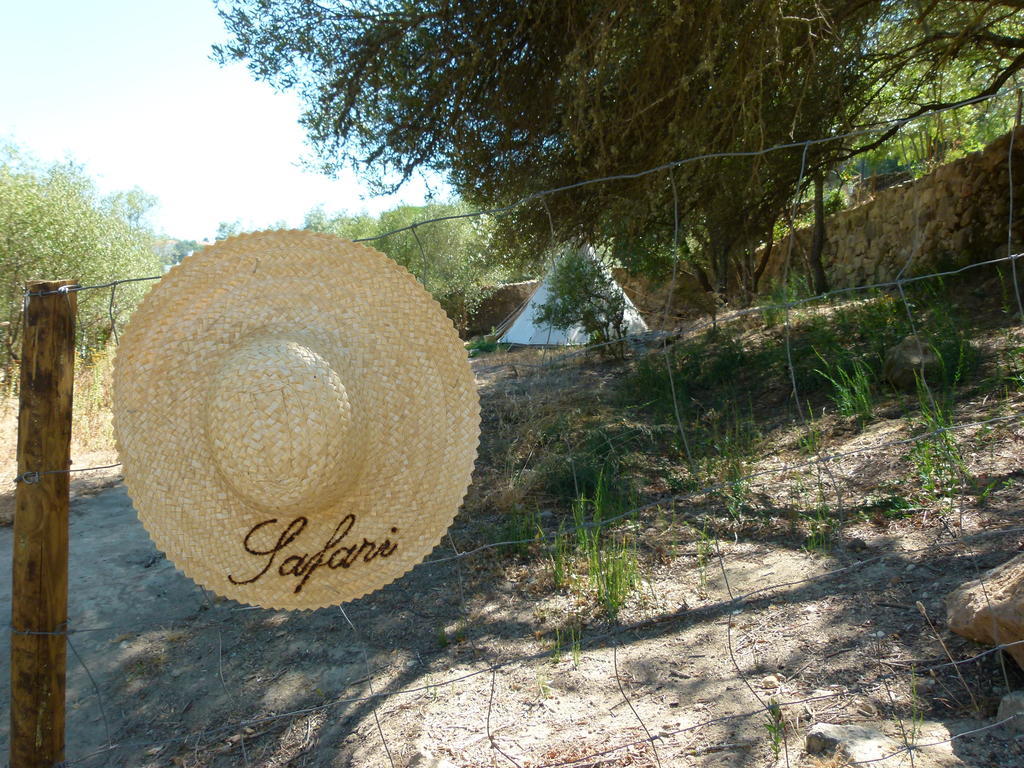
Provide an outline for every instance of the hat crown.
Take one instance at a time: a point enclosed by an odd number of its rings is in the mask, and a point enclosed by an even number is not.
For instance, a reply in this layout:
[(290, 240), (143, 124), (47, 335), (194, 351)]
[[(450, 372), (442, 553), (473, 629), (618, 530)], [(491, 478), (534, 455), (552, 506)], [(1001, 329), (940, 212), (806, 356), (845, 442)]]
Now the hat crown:
[(358, 472), (353, 412), (345, 386), (335, 366), (307, 340), (264, 335), (248, 336), (223, 356), (206, 401), (206, 435), (216, 467), (228, 485), (252, 506), (270, 511), (300, 512), (333, 502)]

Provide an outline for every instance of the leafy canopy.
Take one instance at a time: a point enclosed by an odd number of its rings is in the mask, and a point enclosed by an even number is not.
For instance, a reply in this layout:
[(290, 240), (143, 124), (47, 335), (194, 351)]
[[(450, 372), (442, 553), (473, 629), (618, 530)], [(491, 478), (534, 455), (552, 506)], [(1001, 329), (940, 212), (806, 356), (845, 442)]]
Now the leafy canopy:
[[(504, 205), (535, 191), (602, 177), (629, 175), (683, 158), (721, 152), (752, 152), (876, 124), (878, 120), (910, 116), (1001, 88), (1024, 67), (1023, 0), (502, 0), (224, 0), (218, 4), (231, 38), (216, 50), (222, 60), (243, 59), (257, 78), (300, 92), (307, 108), (302, 119), (325, 172), (350, 164), (361, 167), (385, 190), (424, 166), (446, 174), (472, 205)], [(732, 278), (739, 256), (764, 239), (803, 183), (861, 151), (877, 147), (896, 131), (852, 142), (837, 142), (745, 159), (706, 159), (668, 172), (573, 189), (518, 209), (496, 222), (495, 239), (508, 253), (536, 254), (554, 243), (584, 240), (613, 246), (624, 265), (654, 273), (680, 254), (664, 252), (664, 243), (677, 242), (675, 216), (693, 246), (691, 262), (719, 290)]]
[[(96, 284), (119, 278), (158, 275), (161, 271), (159, 260), (153, 250), (153, 235), (144, 225), (145, 214), (154, 203), (154, 198), (138, 190), (100, 198), (91, 180), (77, 167), (68, 163), (42, 167), (12, 146), (0, 147), (0, 266), (0, 318), (10, 324), (2, 331), (4, 343), (0, 355), (0, 368), (7, 369), (20, 353), (23, 292), (28, 279), (74, 279), (83, 284)], [(151, 284), (133, 283), (119, 286), (113, 306), (108, 291), (86, 291), (79, 294), (77, 332), (79, 348), (84, 351), (101, 348), (111, 335), (111, 320), (122, 324)]]
[[(404, 205), (384, 212), (377, 217), (364, 214), (328, 216), (321, 208), (307, 213), (304, 228), (334, 234), (353, 240), (373, 238), (368, 245), (383, 252), (411, 272), (438, 301), (458, 328), (463, 330), (470, 315), (493, 287), (508, 279), (508, 270), (499, 260), (488, 258), (491, 236), (491, 221), (486, 217), (466, 216), (471, 210), (465, 203), (455, 202), (413, 206)], [(411, 227), (416, 223), (439, 218), (448, 220)]]

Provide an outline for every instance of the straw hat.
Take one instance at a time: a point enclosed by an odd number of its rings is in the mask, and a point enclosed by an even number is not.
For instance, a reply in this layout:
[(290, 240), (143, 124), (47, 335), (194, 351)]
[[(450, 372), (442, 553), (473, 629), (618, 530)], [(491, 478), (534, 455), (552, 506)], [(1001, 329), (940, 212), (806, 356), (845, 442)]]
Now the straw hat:
[(181, 571), (207, 589), (245, 603), (272, 608), (309, 609), (356, 599), (399, 578), (434, 549), (453, 519), (470, 483), (479, 435), (479, 403), (465, 351), (444, 311), (408, 272), (376, 250), (331, 236), (299, 231), (277, 231), (238, 236), (205, 248), (171, 270), (142, 302), (121, 338), (114, 373), (114, 422), (126, 483), (142, 522), (156, 544)]

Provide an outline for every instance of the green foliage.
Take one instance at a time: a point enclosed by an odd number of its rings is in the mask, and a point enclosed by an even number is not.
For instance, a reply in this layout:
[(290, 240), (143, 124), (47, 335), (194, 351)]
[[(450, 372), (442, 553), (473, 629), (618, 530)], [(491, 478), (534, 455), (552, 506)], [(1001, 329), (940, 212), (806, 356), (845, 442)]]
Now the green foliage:
[(920, 481), (923, 497), (929, 501), (952, 495), (970, 480), (971, 475), (952, 428), (954, 424), (954, 409), (952, 399), (948, 394), (936, 396), (923, 382), (918, 381), (918, 399), (920, 407), (919, 427), (926, 436), (914, 443), (910, 451), (910, 457)]
[(569, 585), (572, 574), (572, 548), (570, 540), (564, 529), (564, 523), (559, 529), (553, 541), (549, 551), (549, 559), (553, 582), (556, 588), (563, 588)]
[(596, 595), (599, 603), (610, 618), (615, 618), (628, 597), (641, 584), (636, 546), (621, 535), (616, 535), (608, 530), (605, 522), (622, 514), (623, 508), (617, 495), (608, 493), (602, 475), (592, 497), (579, 496), (573, 504), (572, 510), (576, 541), (576, 551), (585, 563), (588, 583)]
[[(854, 177), (865, 181), (875, 177), (893, 177), (895, 181), (919, 177), (944, 164), (952, 162), (969, 153), (979, 150), (1012, 128), (1013, 105), (1004, 99), (994, 99), (911, 123), (890, 141), (858, 157), (849, 167)], [(929, 89), (932, 99), (950, 101), (967, 98), (983, 89), (987, 75), (985, 69), (966, 70), (962, 65), (950, 62), (941, 82), (932, 83)], [(907, 82), (893, 82), (881, 94), (882, 102), (901, 104), (907, 97)]]
[(766, 731), (774, 758), (778, 760), (783, 744), (785, 725), (782, 710), (776, 699), (771, 696), (763, 720), (763, 726)]
[[(876, 398), (892, 394), (878, 385), (886, 350), (915, 329), (928, 339), (942, 362), (932, 384), (944, 393), (965, 380), (977, 364), (977, 355), (951, 305), (951, 294), (942, 288), (907, 288), (907, 305), (898, 297), (879, 293), (854, 302), (808, 306), (793, 311), (790, 331), (784, 339), (762, 334), (746, 337), (720, 329), (675, 346), (667, 355), (650, 355), (638, 361), (622, 388), (622, 405), (640, 406), (657, 423), (678, 436), (680, 423), (687, 434), (689, 481), (679, 488), (714, 485), (723, 512), (735, 521), (742, 521), (751, 508), (749, 489), (744, 479), (760, 445), (759, 425), (752, 404), (791, 393), (794, 378), (806, 413), (799, 415), (788, 396), (780, 417), (800, 422), (816, 408), (856, 418), (862, 428), (874, 418)], [(916, 450), (919, 473), (930, 486), (941, 487), (958, 471), (956, 456), (947, 442), (930, 441)], [(812, 419), (796, 440), (805, 455), (815, 456), (822, 448), (821, 426)], [(824, 530), (815, 516), (808, 523), (820, 535)], [(677, 445), (681, 456), (684, 449), (681, 439)], [(669, 365), (675, 378), (669, 381)]]
[[(1016, 0), (911, 2), (833, 0), (710, 0), (706, 2), (599, 0), (585, 3), (488, 0), (469, 2), (368, 0), (335, 4), (329, 12), (315, 3), (274, 3), (263, 0), (224, 0), (219, 5), (230, 38), (216, 50), (221, 61), (244, 60), (257, 78), (300, 93), (305, 102), (304, 126), (325, 169), (360, 166), (380, 188), (390, 189), (424, 167), (446, 174), (465, 198), (480, 206), (505, 206), (543, 189), (571, 186), (583, 179), (617, 177), (615, 183), (569, 188), (541, 204), (516, 207), (496, 227), (505, 252), (534, 258), (546, 245), (581, 237), (595, 244), (612, 244), (621, 264), (661, 273), (682, 254), (670, 253), (678, 211), (680, 243), (694, 244), (686, 260), (702, 280), (721, 293), (739, 281), (750, 290), (753, 270), (736, 269), (787, 213), (801, 181), (821, 176), (861, 152), (889, 152), (898, 130), (865, 131), (858, 139), (776, 151), (754, 158), (718, 157), (676, 166), (669, 173), (623, 178), (627, 174), (711, 153), (748, 152), (878, 125), (881, 121), (920, 114), (960, 99), (995, 92), (1024, 67), (1018, 53), (1024, 43)], [(925, 155), (938, 158), (935, 147), (970, 146), (977, 138), (957, 124), (955, 113), (931, 121)]]
[(578, 668), (581, 660), (582, 640), (582, 629), (577, 623), (570, 623), (564, 628), (556, 626), (554, 646), (552, 653), (553, 661), (557, 664), (562, 658), (562, 654), (566, 646), (568, 646), (574, 668)]
[(875, 292), (851, 305), (841, 307), (834, 316), (834, 324), (839, 335), (846, 339), (849, 347), (854, 347), (863, 353), (866, 360), (878, 371), (888, 349), (897, 343), (911, 331), (905, 307), (899, 296)]
[(550, 429), (544, 457), (538, 465), (539, 484), (549, 496), (560, 501), (570, 503), (579, 497), (593, 497), (601, 487), (601, 495), (606, 504), (611, 503), (625, 509), (635, 494), (628, 466), (632, 455), (650, 446), (651, 436), (633, 425), (617, 420), (611, 423), (600, 423), (578, 431), (570, 427), (574, 419), (570, 416), (556, 421)]
[(344, 213), (333, 216), (329, 216), (321, 206), (307, 213), (304, 220), (303, 229), (333, 234), (351, 240), (358, 240), (376, 236), (384, 231), (377, 218), (364, 213), (358, 214), (350, 214)]
[(949, 293), (941, 286), (928, 288), (924, 293), (922, 302), (925, 313), (924, 335), (927, 340), (939, 363), (938, 381), (928, 381), (930, 385), (938, 384), (945, 390), (962, 384), (977, 368), (979, 363), (977, 351), (964, 330), (964, 324), (953, 308)]
[(905, 518), (912, 514), (916, 509), (910, 500), (904, 496), (891, 494), (868, 502), (863, 509), (866, 518), (876, 522), (885, 522)]
[(1010, 331), (1004, 330), (1001, 335), (1002, 341), (997, 352), (995, 374), (987, 382), (990, 387), (998, 389), (1024, 389), (1024, 345), (1019, 342)]
[(805, 409), (807, 417), (806, 429), (798, 440), (798, 445), (802, 454), (809, 457), (818, 455), (821, 451), (823, 447), (823, 437), (821, 428), (815, 418), (810, 403), (807, 403)]
[[(636, 542), (629, 531), (624, 529), (624, 523), (628, 526), (628, 511), (636, 502), (635, 496), (624, 495), (620, 478), (599, 472), (594, 485), (567, 498), (572, 517), (561, 519), (556, 534), (546, 537), (536, 514), (517, 510), (508, 516), (504, 536), (518, 540), (526, 539), (517, 549), (523, 555), (542, 545), (553, 585), (559, 589), (567, 589), (590, 596), (608, 617), (614, 619), (628, 598), (642, 583)], [(578, 659), (579, 635), (571, 635), (574, 659)]]
[(626, 332), (626, 298), (614, 281), (609, 270), (588, 247), (569, 250), (559, 258), (548, 279), (549, 297), (539, 309), (536, 321), (564, 330), (577, 324), (581, 325), (593, 344), (622, 339)]
[(698, 570), (698, 592), (703, 596), (707, 596), (708, 578), (708, 568), (717, 548), (717, 543), (713, 535), (709, 533), (706, 526), (702, 529), (696, 530), (695, 551), (696, 563)]
[(501, 347), (507, 349), (508, 345), (499, 345), (494, 339), (485, 337), (477, 337), (469, 342), (465, 345), (470, 357), (476, 357), (482, 354), (487, 354), (495, 352)]
[(130, 190), (111, 193), (102, 200), (101, 208), (110, 215), (127, 223), (134, 230), (147, 230), (146, 218), (151, 210), (155, 208), (159, 202), (155, 196), (147, 193), (137, 186)]
[[(145, 212), (154, 200), (136, 190), (106, 198), (98, 197), (94, 185), (79, 168), (69, 163), (43, 167), (10, 146), (0, 148), (0, 279), (0, 318), (11, 323), (6, 330), (4, 350), (0, 351), (0, 368), (7, 368), (20, 351), (22, 296), (25, 282), (32, 279), (75, 279), (81, 284), (96, 284), (119, 278), (160, 275), (160, 261), (152, 249), (153, 236), (142, 224)], [(78, 294), (77, 343), (82, 352), (103, 348), (111, 334), (110, 293), (105, 291), (87, 291)], [(143, 282), (118, 286), (112, 312), (115, 323), (123, 324), (151, 283)]]
[(670, 382), (665, 358), (659, 355), (649, 356), (639, 361), (626, 392), (643, 392), (647, 407), (655, 410), (664, 418), (672, 417), (675, 411), (674, 400), (683, 409), (681, 415), (686, 421), (693, 421), (692, 404), (696, 400), (709, 409), (715, 409), (730, 400), (734, 400), (742, 393), (744, 377), (757, 366), (762, 366), (762, 371), (775, 366), (774, 350), (746, 348), (735, 335), (722, 332), (711, 332), (694, 341), (676, 345), (668, 357), (668, 363), (673, 369), (674, 382)]
[(803, 546), (806, 551), (825, 555), (831, 548), (833, 531), (832, 521), (830, 520), (828, 507), (820, 501), (816, 508), (808, 514), (801, 514), (807, 525), (808, 532)]
[(241, 222), (237, 220), (230, 222), (223, 221), (218, 224), (215, 235), (215, 240), (220, 241), (241, 234), (243, 230)]
[(588, 577), (592, 586), (595, 590), (600, 604), (609, 618), (615, 619), (629, 596), (640, 587), (642, 582), (636, 548), (635, 544), (615, 539), (600, 549), (588, 566)]
[[(757, 396), (758, 389), (771, 376), (779, 373), (775, 349), (747, 349), (736, 337), (718, 333), (677, 347), (674, 354), (667, 359), (652, 355), (639, 362), (635, 372), (623, 388), (624, 397), (642, 391), (646, 401), (644, 405), (656, 418), (667, 420), (674, 425), (680, 453), (687, 451), (691, 486), (718, 485), (717, 495), (731, 519), (740, 521), (748, 505), (749, 487), (744, 477), (748, 470), (748, 462), (759, 444), (760, 436), (748, 398)], [(677, 428), (680, 422), (687, 434), (688, 450), (683, 444)], [(675, 395), (669, 383), (666, 363), (673, 367)], [(748, 378), (756, 372), (758, 381), (752, 383)], [(675, 413), (677, 407), (679, 412), (678, 422)]]
[(787, 307), (800, 298), (799, 292), (792, 281), (784, 282), (780, 281), (772, 284), (767, 293), (767, 298), (762, 307), (762, 314), (766, 327), (770, 329), (784, 324), (787, 311)]
[(515, 542), (509, 545), (508, 550), (511, 554), (527, 555), (531, 550), (535, 542), (544, 536), (536, 509), (519, 506), (509, 511), (504, 517), (502, 529), (499, 535), (502, 541)]
[(717, 493), (732, 520), (741, 520), (746, 507), (750, 484), (746, 479), (748, 459), (754, 455), (759, 436), (755, 421), (750, 413), (745, 413), (729, 400), (719, 408), (707, 411), (699, 421), (691, 441), (698, 456), (697, 463), (701, 470), (697, 480), (702, 484), (717, 484), (723, 486)]
[[(404, 205), (384, 212), (378, 217), (361, 214), (341, 214), (330, 217), (319, 208), (307, 213), (305, 227), (316, 231), (327, 232), (352, 240), (374, 238), (367, 244), (386, 254), (413, 274), (435, 297), (458, 328), (464, 328), (469, 316), (487, 296), (489, 290), (507, 279), (507, 269), (491, 255), (491, 221), (486, 217), (464, 215), (472, 211), (464, 202), (411, 206)], [(420, 225), (416, 223), (438, 218), (446, 220)]]
[(109, 347), (94, 352), (85, 359), (77, 361), (75, 374), (73, 420), (72, 432), (76, 445), (87, 446), (87, 450), (103, 451), (116, 449), (111, 412), (112, 408), (112, 382), (114, 351), (113, 347)]
[(202, 248), (202, 244), (194, 240), (174, 240), (165, 248), (161, 248), (158, 252), (164, 264), (169, 266), (180, 263), (183, 259), (192, 253)]
[(862, 428), (873, 418), (874, 404), (873, 392), (874, 388), (874, 375), (870, 368), (862, 360), (854, 359), (845, 365), (841, 362), (831, 362), (819, 355), (824, 369), (815, 371), (832, 384), (833, 390), (831, 397), (841, 416), (856, 417), (859, 426)]

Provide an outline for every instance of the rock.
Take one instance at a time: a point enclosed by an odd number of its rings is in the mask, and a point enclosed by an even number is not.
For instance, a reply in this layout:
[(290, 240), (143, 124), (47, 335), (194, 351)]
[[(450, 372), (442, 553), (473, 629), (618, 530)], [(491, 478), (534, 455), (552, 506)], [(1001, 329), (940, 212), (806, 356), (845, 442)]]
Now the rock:
[(767, 689), (775, 689), (780, 687), (781, 683), (777, 675), (769, 675), (760, 680), (760, 687)]
[(408, 763), (409, 768), (456, 768), (455, 765), (446, 759), (433, 756), (429, 750), (421, 747), (415, 753)]
[[(988, 572), (979, 579), (968, 582), (946, 596), (947, 624), (952, 631), (977, 642), (992, 644), (1008, 643), (1024, 639), (1024, 553)], [(1024, 645), (1018, 645), (1005, 649), (1024, 669)]]
[(1012, 717), (1016, 718), (1006, 723), (1004, 727), (1017, 733), (1024, 733), (1024, 691), (1014, 691), (1003, 696), (1000, 702), (997, 715), (997, 721), (1002, 721)]
[(938, 369), (938, 360), (932, 349), (921, 341), (916, 335), (909, 335), (896, 345), (886, 351), (882, 370), (883, 378), (899, 389), (906, 391), (916, 391), (918, 378), (929, 379), (935, 375)]
[(859, 537), (850, 537), (846, 542), (847, 549), (854, 552), (864, 552), (870, 549), (869, 544)]
[[(890, 763), (885, 758), (898, 752), (899, 745), (877, 729), (865, 726), (816, 723), (806, 734), (806, 751), (812, 755), (827, 755), (838, 754), (846, 758), (851, 762), (873, 761), (873, 765), (882, 767)], [(892, 761), (898, 760), (898, 754)]]

